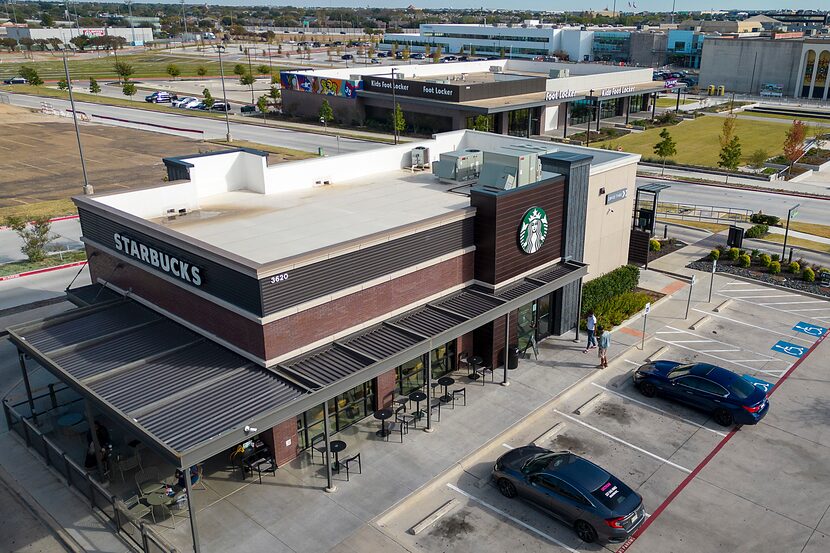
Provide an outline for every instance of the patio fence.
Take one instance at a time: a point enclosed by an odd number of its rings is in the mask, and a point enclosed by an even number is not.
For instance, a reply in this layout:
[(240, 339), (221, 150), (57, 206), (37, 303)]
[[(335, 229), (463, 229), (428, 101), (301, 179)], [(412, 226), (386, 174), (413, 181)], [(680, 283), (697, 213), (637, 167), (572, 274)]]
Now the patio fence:
[[(88, 501), (92, 511), (104, 517), (114, 531), (124, 538), (139, 551), (145, 553), (178, 553), (177, 549), (168, 544), (149, 527), (140, 520), (131, 517), (125, 504), (113, 495), (63, 451), (30, 420), (31, 416), (26, 416), (21, 413), (30, 411), (28, 401), (12, 405), (4, 398), (3, 403), (4, 414), (8, 427), (23, 439), (28, 447), (36, 452), (46, 464), (56, 470), (63, 478), (67, 486), (74, 488)], [(48, 403), (54, 404), (56, 396), (61, 390), (56, 391), (54, 387), (50, 385), (49, 393), (33, 397), (36, 405), (49, 397)], [(48, 409), (37, 413), (38, 416), (48, 415)]]
[[(750, 222), (750, 217), (754, 212), (748, 209), (725, 207), (667, 202), (660, 202), (657, 204), (656, 215), (681, 220), (689, 220), (727, 224), (738, 222)], [(650, 207), (651, 202), (644, 202), (643, 207)]]

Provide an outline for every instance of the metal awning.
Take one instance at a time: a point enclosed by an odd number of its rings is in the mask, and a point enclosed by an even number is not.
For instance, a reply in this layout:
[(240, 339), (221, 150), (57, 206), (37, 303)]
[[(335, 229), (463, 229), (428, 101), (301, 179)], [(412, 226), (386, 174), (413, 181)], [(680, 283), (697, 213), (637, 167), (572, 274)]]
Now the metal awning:
[(564, 261), (494, 292), (476, 284), (268, 369), (263, 368), (131, 299), (123, 298), (80, 308), (65, 314), (8, 328), (12, 342), (89, 401), (93, 407), (130, 431), (176, 466), (189, 467), (248, 439), (244, 426), (266, 429), (298, 415), (473, 330), (585, 276), (588, 265), (572, 261)]

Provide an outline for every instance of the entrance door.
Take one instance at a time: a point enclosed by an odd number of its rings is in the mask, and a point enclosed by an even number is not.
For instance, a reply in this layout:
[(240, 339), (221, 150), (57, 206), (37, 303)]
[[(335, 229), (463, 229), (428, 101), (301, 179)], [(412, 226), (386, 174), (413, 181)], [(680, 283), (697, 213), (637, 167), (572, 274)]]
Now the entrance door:
[(531, 338), (534, 337), (536, 318), (536, 302), (532, 302), (523, 306), (518, 309), (517, 336), (519, 350), (522, 352), (526, 351), (531, 345)]
[(552, 295), (547, 295), (537, 300), (537, 308), (538, 318), (536, 334), (537, 342), (552, 334), (552, 330), (551, 326), (552, 320)]

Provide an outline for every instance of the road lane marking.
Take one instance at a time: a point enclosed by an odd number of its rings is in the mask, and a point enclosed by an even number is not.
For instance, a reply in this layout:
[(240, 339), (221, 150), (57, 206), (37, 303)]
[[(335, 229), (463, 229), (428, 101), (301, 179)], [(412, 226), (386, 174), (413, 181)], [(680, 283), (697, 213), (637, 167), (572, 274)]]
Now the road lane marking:
[(464, 491), (450, 483), (446, 483), (447, 487), (459, 494), (475, 502), (497, 514), (549, 541), (565, 549), (571, 553), (580, 553), (579, 551), (570, 547), (563, 542), (522, 521), (515, 517), (475, 496)]
[(660, 408), (608, 388), (599, 384), (592, 382), (593, 385), (605, 391), (618, 396), (626, 400), (643, 406), (647, 408), (665, 415), (671, 418), (685, 422), (689, 424), (708, 431), (723, 437), (726, 433), (711, 429), (701, 424), (664, 410)]
[(786, 333), (755, 325), (742, 321), (734, 319), (707, 311), (701, 310), (697, 308), (692, 308), (693, 311), (706, 314), (712, 317), (723, 319), (728, 321), (771, 333), (788, 337), (795, 340), (805, 341), (812, 344), (813, 340), (792, 336), (791, 333)]
[(627, 446), (646, 455), (671, 466), (686, 473), (691, 473), (691, 470), (674, 463), (666, 459), (637, 446), (580, 420), (577, 418), (554, 409), (555, 413), (594, 431), (610, 439)]
[(515, 448), (514, 447), (509, 445), (505, 443), (502, 443), (501, 445), (506, 448), (511, 450)]
[[(698, 353), (700, 353), (726, 363), (732, 363), (740, 366), (748, 370), (758, 371), (766, 373), (769, 373), (769, 371), (755, 367), (745, 365), (740, 362), (734, 362), (728, 359), (717, 356), (710, 353), (705, 353), (699, 350), (696, 350), (692, 348), (678, 344), (676, 347), (689, 350)], [(670, 345), (676, 345), (671, 342), (663, 340), (658, 338), (654, 338), (658, 341), (663, 342)], [(773, 359), (777, 361), (781, 361), (783, 360), (777, 359)], [(768, 362), (772, 360), (764, 360), (764, 362)]]

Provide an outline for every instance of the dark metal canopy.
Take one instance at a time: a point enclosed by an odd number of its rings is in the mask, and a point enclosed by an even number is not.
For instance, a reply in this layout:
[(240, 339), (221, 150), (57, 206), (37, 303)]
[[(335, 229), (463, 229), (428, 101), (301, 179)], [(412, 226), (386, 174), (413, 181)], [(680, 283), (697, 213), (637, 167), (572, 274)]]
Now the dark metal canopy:
[[(92, 406), (129, 430), (179, 468), (195, 465), (247, 439), (245, 425), (264, 430), (298, 415), (411, 360), (585, 276), (588, 265), (568, 260), (493, 292), (481, 286), (473, 285), (271, 368), (263, 368), (131, 299), (121, 298), (81, 308), (62, 315), (9, 328), (10, 339), (21, 349), (91, 402)], [(85, 290), (78, 297), (96, 296)]]

